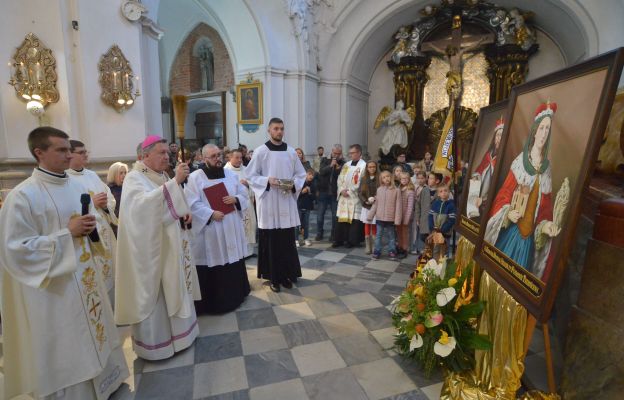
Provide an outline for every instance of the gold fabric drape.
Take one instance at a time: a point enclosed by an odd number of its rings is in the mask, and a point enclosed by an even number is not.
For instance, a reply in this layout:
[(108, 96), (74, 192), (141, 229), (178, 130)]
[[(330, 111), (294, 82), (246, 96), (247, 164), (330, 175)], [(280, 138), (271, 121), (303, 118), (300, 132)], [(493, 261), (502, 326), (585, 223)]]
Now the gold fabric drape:
[(520, 379), (524, 370), (524, 342), (527, 319), (527, 310), (518, 303), (487, 273), (483, 272), (479, 286), (479, 300), (486, 302), (485, 310), (481, 316), (479, 326), (479, 333), (489, 336), (493, 346), (490, 351), (475, 351), (476, 366), (474, 371), (469, 371), (461, 374), (451, 373), (446, 376), (441, 394), (441, 399), (448, 400), (496, 400), (515, 399), (516, 392), (520, 386)]
[[(475, 245), (464, 237), (462, 236), (458, 241), (455, 257), (456, 267), (456, 276), (461, 276), (464, 270), (470, 263), (473, 259), (473, 256)], [(455, 305), (455, 310), (457, 310), (460, 306), (469, 304), (475, 295), (477, 288), (474, 283), (479, 279), (480, 270), (474, 262), (472, 272), (470, 277), (465, 281), (460, 294), (457, 299)]]

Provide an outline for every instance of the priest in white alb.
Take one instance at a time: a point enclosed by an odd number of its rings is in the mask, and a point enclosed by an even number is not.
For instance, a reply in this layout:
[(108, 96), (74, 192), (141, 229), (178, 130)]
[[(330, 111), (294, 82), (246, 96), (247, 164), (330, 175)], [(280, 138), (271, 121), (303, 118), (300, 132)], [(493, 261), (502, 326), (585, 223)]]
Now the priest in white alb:
[(243, 154), (241, 149), (234, 149), (230, 155), (230, 159), (223, 168), (233, 171), (238, 176), (239, 180), (248, 190), (249, 205), (246, 210), (243, 216), (243, 221), (245, 229), (245, 234), (248, 245), (247, 245), (249, 254), (253, 254), (256, 241), (256, 230), (257, 228), (254, 201), (254, 195), (246, 178), (245, 171), (246, 167), (243, 164)]
[(69, 140), (72, 154), (69, 167), (66, 171), (72, 179), (79, 181), (87, 190), (92, 199), (96, 211), (95, 215), (97, 223), (97, 229), (103, 251), (94, 254), (95, 262), (103, 276), (111, 303), (114, 306), (114, 265), (116, 249), (116, 240), (112, 225), (117, 225), (118, 223), (115, 213), (116, 201), (109, 188), (100, 178), (95, 172), (86, 168), (88, 161), (88, 152), (85, 146), (81, 141), (75, 140)]
[(189, 174), (189, 166), (185, 163), (179, 163), (175, 170), (175, 176), (171, 180), (164, 172), (169, 166), (168, 146), (163, 138), (151, 134), (142, 143), (142, 160), (136, 162), (124, 180), (121, 199), (115, 281), (115, 321), (119, 324), (131, 324), (133, 350), (139, 357), (149, 360), (158, 360), (170, 357), (175, 353), (191, 346), (199, 332), (193, 301), (200, 298), (195, 266), (192, 259), (187, 227), (191, 220), (190, 209), (187, 204), (181, 185)]
[(259, 234), (258, 260), (258, 278), (270, 279), (270, 289), (278, 293), (283, 285), (288, 290), (301, 274), (301, 268), (295, 243), (295, 228), (300, 225), (297, 204), (297, 198), (304, 184), (306, 173), (294, 149), (283, 142), (284, 130), (283, 120), (277, 118), (271, 118), (268, 129), (270, 140), (256, 149), (245, 171), (256, 198)]
[(365, 171), (366, 166), (366, 162), (361, 159), (362, 149), (359, 144), (353, 144), (349, 149), (350, 162), (346, 162), (343, 166), (337, 181), (337, 194), (338, 198), (337, 213), (337, 222), (332, 247), (338, 247), (344, 245), (348, 248), (358, 246), (362, 239), (364, 231), (363, 223), (359, 220), (362, 206), (358, 194), (362, 176)]
[(93, 214), (81, 215), (81, 195), (87, 191), (77, 180), (70, 179), (66, 173), (71, 156), (68, 134), (50, 127), (39, 127), (30, 132), (27, 145), (38, 164), (31, 176), (10, 192), (0, 212), (0, 313), (2, 317), (4, 376), (4, 399), (11, 399), (20, 395), (32, 396), (36, 399), (104, 400), (116, 391), (129, 374), (105, 285), (96, 268), (88, 235), (96, 228), (96, 220)]
[[(193, 215), (192, 240), (193, 257), (196, 263), (202, 299), (195, 304), (197, 314), (222, 314), (236, 309), (250, 292), (250, 288), (244, 259), (248, 254), (243, 222), (243, 218), (249, 206), (247, 187), (241, 184), (237, 175), (233, 171), (223, 169), (222, 153), (216, 145), (208, 144), (201, 150), (205, 165), (191, 174), (185, 187), (185, 193)], [(225, 196), (213, 196), (210, 203), (204, 190), (215, 190), (221, 183), (225, 189)]]

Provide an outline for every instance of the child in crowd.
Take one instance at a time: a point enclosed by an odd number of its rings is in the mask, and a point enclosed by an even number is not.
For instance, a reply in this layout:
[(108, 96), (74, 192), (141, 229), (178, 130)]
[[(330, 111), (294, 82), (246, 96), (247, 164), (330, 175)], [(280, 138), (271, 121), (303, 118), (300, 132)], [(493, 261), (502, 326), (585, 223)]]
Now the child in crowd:
[(402, 220), (402, 201), (400, 189), (396, 188), (393, 183), (393, 175), (388, 171), (383, 171), (380, 176), (380, 185), (377, 190), (375, 200), (367, 216), (367, 222), (371, 223), (374, 218), (376, 219), (377, 230), (372, 258), (379, 259), (382, 248), (382, 241), (384, 238), (388, 240), (388, 254), (390, 260), (396, 260), (396, 248), (395, 225), (401, 224)]
[(428, 218), (430, 209), (431, 201), (430, 191), (427, 185), (427, 174), (423, 171), (421, 171), (416, 174), (416, 183), (414, 200), (415, 204), (414, 215), (412, 227), (413, 237), (412, 254), (418, 254), (423, 247), (424, 243), (424, 237), (428, 236), (429, 232), (429, 227)]
[(437, 196), (437, 187), (442, 184), (444, 177), (443, 175), (439, 173), (429, 172), (428, 176), (428, 180), (427, 183), (429, 188), (430, 194), (430, 198), (432, 202)]
[(432, 202), (429, 217), (429, 228), (432, 232), (428, 239), (433, 247), (433, 258), (438, 260), (447, 254), (448, 244), (456, 218), (456, 209), (454, 201), (450, 197), (450, 191), (448, 185), (439, 185), (437, 189), (437, 198)]
[(401, 173), (404, 172), (403, 167), (399, 165), (398, 165), (393, 168), (393, 182), (396, 188), (397, 186), (397, 189), (400, 185)]
[(379, 185), (379, 175), (377, 163), (374, 161), (369, 161), (366, 165), (366, 169), (364, 175), (361, 179), (361, 182), (358, 194), (362, 205), (360, 220), (364, 223), (364, 228), (366, 247), (366, 254), (371, 254), (373, 250), (373, 244), (376, 233), (376, 222), (374, 219), (371, 224), (368, 222), (367, 217), (370, 209), (375, 201), (376, 192)]
[[(303, 241), (306, 246), (310, 246), (312, 242), (308, 239), (309, 235), (309, 220), (310, 212), (313, 208), (313, 201), (314, 203), (316, 189), (314, 180), (315, 174), (314, 170), (308, 169), (306, 172), (306, 179), (303, 187), (297, 200), (297, 204), (301, 223), (301, 227), (298, 231), (298, 238), (303, 232)], [(301, 244), (298, 239), (296, 243), (297, 247)]]
[(398, 245), (397, 254), (399, 258), (403, 258), (407, 257), (410, 242), (409, 240), (410, 232), (409, 232), (412, 220), (414, 208), (414, 199), (415, 191), (408, 172), (402, 172), (400, 176), (400, 187), (402, 202), (402, 220), (401, 224), (397, 226)]
[(418, 186), (417, 181), (417, 176), (419, 172), (423, 172), (423, 168), (422, 164), (417, 162), (418, 163), (414, 163), (412, 167), (413, 173), (411, 179), (414, 186), (415, 187), (417, 187)]

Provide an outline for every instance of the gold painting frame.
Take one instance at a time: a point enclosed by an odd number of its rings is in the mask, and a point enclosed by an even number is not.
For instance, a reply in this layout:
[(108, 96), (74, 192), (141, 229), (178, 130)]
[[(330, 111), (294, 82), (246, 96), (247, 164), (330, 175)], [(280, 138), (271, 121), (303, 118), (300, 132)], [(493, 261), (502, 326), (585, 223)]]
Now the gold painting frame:
[(237, 113), (237, 119), (239, 124), (252, 125), (261, 125), (263, 122), (263, 86), (261, 81), (255, 81), (250, 83), (241, 83), (236, 85)]
[[(498, 161), (492, 187), (495, 197), (489, 202), (485, 215), (481, 220), (482, 229), (475, 250), (475, 260), (512, 296), (540, 322), (548, 322), (569, 256), (580, 214), (581, 195), (590, 180), (607, 123), (624, 62), (624, 49), (620, 48), (513, 88), (503, 134), (503, 153)], [(536, 166), (530, 162), (533, 148), (541, 144), (546, 162)], [(511, 214), (515, 212), (523, 216), (527, 211), (529, 216), (526, 220), (512, 219)], [(542, 139), (535, 139), (539, 127), (545, 127)], [(526, 192), (517, 190), (526, 186)], [(549, 114), (548, 123), (542, 124)], [(528, 227), (528, 234), (521, 229)]]

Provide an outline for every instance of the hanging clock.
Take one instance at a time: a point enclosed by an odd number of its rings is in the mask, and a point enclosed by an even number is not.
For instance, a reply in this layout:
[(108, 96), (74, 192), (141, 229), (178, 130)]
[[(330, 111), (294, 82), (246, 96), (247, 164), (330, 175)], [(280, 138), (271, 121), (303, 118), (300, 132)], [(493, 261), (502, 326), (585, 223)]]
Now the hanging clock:
[(121, 7), (121, 11), (125, 18), (132, 22), (136, 21), (140, 19), (143, 13), (147, 11), (146, 7), (138, 1), (134, 0), (128, 0), (123, 2)]

